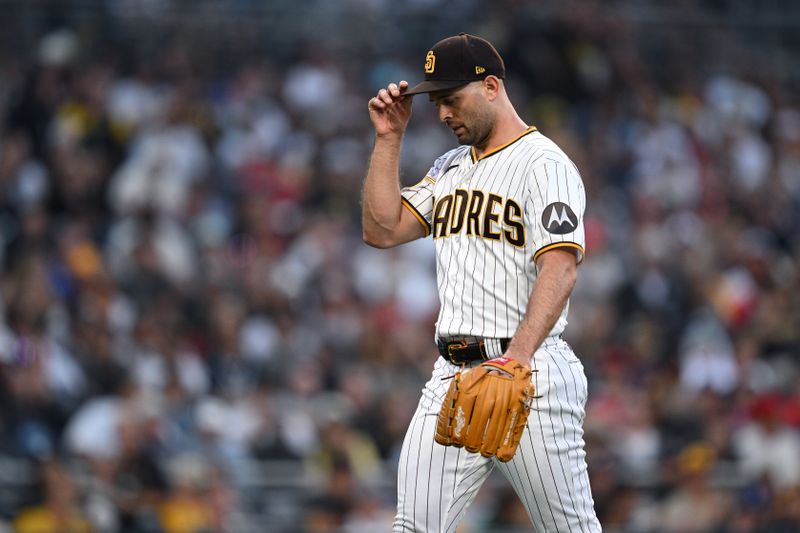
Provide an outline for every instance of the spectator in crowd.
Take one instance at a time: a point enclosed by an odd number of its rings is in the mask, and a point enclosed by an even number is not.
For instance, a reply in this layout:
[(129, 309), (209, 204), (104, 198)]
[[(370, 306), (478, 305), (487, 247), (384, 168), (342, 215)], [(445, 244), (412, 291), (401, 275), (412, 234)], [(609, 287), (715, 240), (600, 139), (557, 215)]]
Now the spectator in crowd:
[[(581, 355), (590, 383), (586, 425), (587, 458), (598, 515), (606, 529), (625, 531), (788, 531), (800, 528), (800, 124), (795, 40), (747, 41), (732, 21), (749, 19), (740, 2), (680, 3), (663, 23), (652, 2), (605, 3), (586, 0), (531, 7), (513, 0), (466, 2), (446, 20), (433, 17), (442, 1), (407, 1), (408, 19), (365, 32), (396, 15), (395, 3), (376, 1), (315, 2), (301, 17), (292, 2), (191, 3), (174, 0), (88, 3), (14, 3), (0, 20), (0, 432), (0, 522), (19, 531), (299, 531), (376, 531), (395, 507), (391, 473), (414, 398), (437, 355), (429, 349), (436, 309), (433, 253), (427, 241), (379, 255), (361, 244), (357, 202), (370, 128), (359, 106), (387, 80), (413, 77), (421, 43), (461, 30), (490, 37), (518, 70), (508, 93), (529, 120), (573, 155), (585, 181), (587, 254), (570, 311), (570, 342)], [(433, 115), (420, 108), (402, 155), (402, 179), (411, 185), (452, 141)], [(503, 495), (486, 493), (477, 523), (512, 529), (517, 511)], [(800, 17), (783, 12), (778, 19), (794, 29)], [(717, 20), (701, 33), (688, 21)]]
[(41, 477), (42, 491), (45, 497), (44, 502), (28, 508), (22, 509), (15, 518), (13, 523), (14, 531), (21, 533), (90, 533), (93, 528), (80, 506), (79, 495), (74, 482), (62, 464), (56, 461), (49, 461), (42, 464), (40, 472)]

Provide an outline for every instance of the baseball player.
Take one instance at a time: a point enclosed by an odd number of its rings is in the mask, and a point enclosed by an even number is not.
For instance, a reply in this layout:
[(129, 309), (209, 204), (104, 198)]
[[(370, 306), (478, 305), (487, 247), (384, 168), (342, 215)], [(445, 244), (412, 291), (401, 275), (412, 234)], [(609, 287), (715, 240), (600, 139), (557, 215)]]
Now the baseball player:
[[(585, 191), (577, 168), (557, 145), (520, 118), (504, 91), (505, 64), (489, 41), (463, 33), (436, 43), (424, 58), (425, 81), (410, 89), (406, 80), (390, 84), (369, 100), (368, 109), (377, 136), (363, 189), (363, 237), (367, 244), (384, 249), (430, 235), (434, 239), (437, 259), (437, 278), (441, 307), (436, 326), (436, 340), (440, 354), (405, 436), (398, 468), (398, 505), (393, 527), (395, 532), (454, 532), (462, 516), (493, 468), (499, 468), (515, 489), (536, 531), (600, 532), (594, 509), (585, 459), (582, 425), (588, 388), (583, 366), (561, 335), (567, 323), (568, 299), (575, 282), (577, 265), (583, 260)], [(474, 368), (489, 359), (518, 362), (530, 368), (535, 396), (515, 454), (506, 462), (434, 442), (437, 419), (451, 377), (462, 368)], [(399, 157), (404, 132), (411, 114), (412, 94), (428, 93), (442, 121), (452, 130), (460, 146), (439, 157), (419, 184), (399, 188)]]

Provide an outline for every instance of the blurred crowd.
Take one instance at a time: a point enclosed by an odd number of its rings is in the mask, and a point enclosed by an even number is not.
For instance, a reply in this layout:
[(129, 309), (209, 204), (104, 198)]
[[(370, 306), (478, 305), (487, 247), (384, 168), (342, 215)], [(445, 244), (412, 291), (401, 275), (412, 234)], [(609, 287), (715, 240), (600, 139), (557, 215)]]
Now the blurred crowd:
[[(648, 27), (604, 14), (596, 2), (566, 2), (543, 18), (528, 18), (522, 2), (465, 1), (461, 18), (393, 42), (390, 49), (353, 54), (352, 49), (297, 41), (298, 46), (224, 54), (177, 31), (148, 53), (138, 51), (136, 36), (148, 35), (148, 13), (171, 2), (108, 2), (142, 23), (133, 30), (115, 18), (115, 33), (66, 24), (43, 26), (26, 54), (0, 54), (0, 532), (367, 532), (388, 530), (394, 507), (395, 464), (408, 420), (436, 357), (432, 328), (438, 310), (432, 244), (425, 240), (386, 252), (362, 244), (358, 194), (372, 140), (365, 102), (379, 87), (397, 79), (419, 80), (425, 48), (447, 34), (465, 30), (493, 40), (507, 62), (509, 92), (522, 116), (560, 144), (582, 170), (587, 192), (587, 254), (572, 301), (567, 337), (586, 367), (590, 385), (585, 434), (595, 505), (606, 532), (798, 531), (800, 521), (800, 91), (784, 73), (746, 59), (715, 69), (696, 65), (704, 50), (680, 30), (654, 48), (646, 48)], [(418, 98), (403, 154), (403, 182), (417, 182), (435, 158), (456, 143), (426, 101)], [(464, 532), (526, 530), (527, 518), (506, 484), (490, 482), (468, 517)], [(342, 1), (334, 20), (368, 21), (393, 10), (387, 1)], [(403, 6), (420, 16), (443, 2), (417, 0)]]

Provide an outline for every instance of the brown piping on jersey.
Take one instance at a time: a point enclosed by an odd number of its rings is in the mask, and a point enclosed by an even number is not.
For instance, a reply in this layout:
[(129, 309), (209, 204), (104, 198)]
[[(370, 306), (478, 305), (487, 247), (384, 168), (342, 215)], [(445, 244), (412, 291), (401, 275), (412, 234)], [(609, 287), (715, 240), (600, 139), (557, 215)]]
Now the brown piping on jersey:
[(566, 241), (549, 244), (541, 248), (534, 253), (533, 261), (535, 262), (542, 253), (558, 248), (563, 247), (567, 247), (577, 249), (580, 253), (580, 255), (578, 263), (582, 262), (585, 254), (584, 248), (577, 243)]
[(473, 163), (477, 162), (497, 153), (504, 149), (513, 144), (523, 137), (537, 130), (536, 126), (531, 126), (525, 131), (517, 137), (508, 142), (490, 150), (485, 153), (479, 157), (476, 154), (475, 148), (473, 146), (470, 150), (471, 158)]
[(431, 226), (427, 221), (419, 212), (409, 201), (404, 198), (401, 198), (402, 203), (422, 225), (425, 231), (426, 238), (431, 232)]

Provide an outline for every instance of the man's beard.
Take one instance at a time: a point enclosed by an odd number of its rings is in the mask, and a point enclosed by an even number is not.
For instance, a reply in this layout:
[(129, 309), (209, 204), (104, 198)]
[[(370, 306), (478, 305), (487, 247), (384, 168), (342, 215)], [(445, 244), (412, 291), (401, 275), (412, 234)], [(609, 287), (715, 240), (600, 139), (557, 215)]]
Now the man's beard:
[[(490, 115), (483, 113), (476, 113), (476, 115), (469, 120), (462, 122), (463, 134), (457, 138), (460, 145), (481, 146), (488, 138), (492, 130), (492, 125), (493, 121)], [(467, 124), (469, 121), (469, 127)]]

